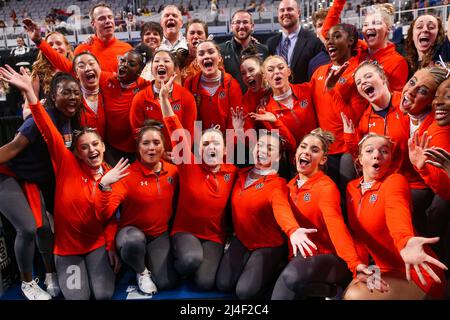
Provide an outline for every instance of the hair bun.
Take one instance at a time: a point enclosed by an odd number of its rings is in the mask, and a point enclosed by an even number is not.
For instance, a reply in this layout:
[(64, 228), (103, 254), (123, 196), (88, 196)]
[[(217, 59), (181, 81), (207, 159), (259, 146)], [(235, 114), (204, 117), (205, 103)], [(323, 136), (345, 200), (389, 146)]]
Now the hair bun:
[(326, 131), (321, 128), (316, 128), (309, 133), (313, 134), (311, 135), (320, 136), (327, 144), (328, 145), (332, 144), (335, 140), (335, 138), (334, 134), (328, 131)]

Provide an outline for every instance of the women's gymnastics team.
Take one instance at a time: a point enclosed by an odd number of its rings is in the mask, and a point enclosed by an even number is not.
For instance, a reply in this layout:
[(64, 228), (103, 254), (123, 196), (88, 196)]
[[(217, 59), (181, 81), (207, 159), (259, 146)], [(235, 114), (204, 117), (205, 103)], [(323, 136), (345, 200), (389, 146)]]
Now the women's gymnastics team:
[[(240, 69), (247, 90), (244, 96), (237, 81), (224, 70), (220, 49), (208, 36), (205, 23), (195, 20), (186, 28), (196, 30), (196, 37), (188, 37), (189, 57), (182, 62), (171, 52), (157, 49), (162, 40), (160, 26), (148, 26), (153, 37), (152, 46), (139, 46), (120, 57), (116, 72), (101, 71), (97, 56), (87, 51), (74, 55), (63, 34), (52, 33), (42, 40), (36, 24), (27, 24), (27, 31), (41, 52), (30, 76), (23, 67), (19, 73), (7, 65), (0, 68), (1, 79), (18, 88), (26, 99), (23, 123), (14, 139), (0, 148), (0, 211), (17, 231), (14, 250), (21, 277), (23, 295), (30, 300), (47, 300), (62, 294), (65, 299), (112, 299), (117, 272), (126, 266), (134, 272), (139, 290), (145, 295), (176, 288), (182, 279), (191, 278), (200, 291), (216, 290), (233, 293), (238, 299), (303, 299), (313, 296), (353, 299), (443, 299), (446, 289), (446, 266), (450, 261), (450, 192), (450, 67), (445, 63), (450, 54), (450, 42), (439, 18), (427, 13), (416, 18), (408, 31), (406, 60), (387, 39), (393, 21), (393, 5), (377, 5), (365, 18), (360, 40), (355, 26), (338, 22), (345, 0), (335, 0), (327, 15), (322, 31), (331, 62), (318, 68), (307, 83), (290, 84), (291, 70), (282, 56), (270, 56), (263, 61), (250, 53), (242, 57)], [(45, 291), (33, 277), (33, 261), (36, 244), (45, 263)], [(76, 286), (70, 279), (75, 270), (80, 275)], [(201, 121), (202, 132), (195, 121)]]

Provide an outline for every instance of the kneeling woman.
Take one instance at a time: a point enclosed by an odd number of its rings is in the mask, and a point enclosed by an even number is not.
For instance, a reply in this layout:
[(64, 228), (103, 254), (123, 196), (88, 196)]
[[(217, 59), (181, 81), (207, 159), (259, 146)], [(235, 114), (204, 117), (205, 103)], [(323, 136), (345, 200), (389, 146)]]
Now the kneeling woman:
[(339, 190), (333, 181), (321, 170), (326, 166), (328, 149), (329, 145), (333, 142), (334, 137), (331, 133), (322, 131), (319, 127), (303, 138), (296, 152), (295, 161), (298, 175), (288, 183), (290, 192), (293, 210), (298, 221), (306, 228), (314, 228), (319, 232), (309, 235), (318, 248), (314, 253), (307, 249), (311, 256), (307, 258), (305, 254), (294, 256), (278, 278), (271, 299), (278, 300), (288, 300), (308, 297), (312, 285), (324, 284), (329, 286), (345, 288), (351, 279), (351, 272), (362, 271), (369, 272), (359, 258), (351, 236), (346, 226), (341, 212)]
[(129, 167), (129, 174), (125, 173), (127, 166), (127, 161), (120, 161), (121, 165), (105, 174), (101, 180), (102, 192), (97, 194), (97, 215), (101, 221), (106, 221), (112, 217), (121, 204), (119, 223), (119, 231), (114, 239), (122, 260), (130, 266), (137, 274), (137, 281), (139, 288), (143, 293), (150, 294), (155, 293), (157, 289), (162, 290), (173, 288), (177, 283), (177, 278), (170, 250), (170, 243), (168, 231), (169, 220), (172, 215), (172, 203), (178, 180), (177, 167), (163, 160), (164, 148), (164, 137), (158, 122), (151, 120), (146, 120), (143, 127), (139, 129), (137, 139), (137, 156), (138, 160)]
[[(105, 247), (105, 238), (103, 225), (95, 216), (94, 196), (97, 188), (97, 182), (107, 169), (107, 165), (102, 161), (105, 147), (99, 135), (93, 129), (85, 128), (74, 135), (73, 142), (74, 153), (70, 152), (66, 147), (61, 135), (33, 92), (31, 78), (21, 69), (22, 75), (16, 72), (10, 66), (0, 68), (0, 72), (5, 80), (14, 85), (24, 93), (29, 103), (32, 114), (41, 133), (46, 140), (56, 178), (55, 207), (54, 213), (55, 221), (55, 234), (54, 247), (55, 261), (59, 284), (66, 299), (86, 300), (90, 298), (91, 291), (96, 299), (110, 299), (113, 295), (115, 275), (108, 261), (108, 256)], [(75, 110), (81, 102), (81, 95), (79, 85), (77, 89), (72, 88), (64, 90), (63, 94), (68, 96), (68, 110)], [(78, 281), (71, 281), (74, 274), (79, 274)]]
[(188, 131), (183, 128), (169, 101), (169, 89), (176, 77), (172, 77), (166, 84), (162, 83), (160, 93), (161, 110), (164, 118), (164, 122), (172, 138), (176, 136), (181, 137), (180, 144), (172, 139), (174, 162), (178, 167), (180, 186), (180, 193), (177, 210), (171, 234), (176, 271), (182, 276), (194, 275), (195, 282), (200, 290), (210, 290), (215, 286), (216, 272), (223, 254), (226, 237), (226, 219), (227, 205), (236, 176), (237, 168), (232, 165), (223, 163), (225, 152), (224, 138), (220, 130), (213, 128), (204, 131), (201, 137), (198, 157), (191, 153), (191, 144)]
[(277, 174), (280, 157), (280, 137), (273, 131), (262, 131), (253, 150), (254, 166), (240, 170), (231, 198), (232, 216), (235, 235), (221, 262), (217, 277), (217, 286), (220, 291), (235, 291), (238, 299), (250, 299), (261, 298), (271, 291), (271, 286), (286, 263), (287, 249), (285, 234), (289, 236), (295, 252), (304, 242), (314, 247), (305, 234), (317, 231), (300, 228), (295, 219), (289, 203), (286, 181)]
[(436, 243), (440, 238), (430, 238), (416, 237), (412, 226), (410, 205), (411, 195), (407, 180), (400, 174), (387, 174), (392, 160), (392, 144), (388, 138), (370, 132), (359, 143), (360, 150), (358, 159), (362, 167), (363, 177), (350, 182), (347, 188), (347, 203), (349, 223), (352, 234), (358, 245), (367, 252), (366, 260), (370, 254), (380, 272), (383, 279), (389, 286), (388, 292), (381, 293), (375, 289), (372, 293), (364, 283), (355, 279), (346, 290), (343, 299), (410, 299), (439, 298), (443, 296), (446, 285), (443, 269), (447, 269), (444, 265), (433, 257), (433, 252), (425, 245)]

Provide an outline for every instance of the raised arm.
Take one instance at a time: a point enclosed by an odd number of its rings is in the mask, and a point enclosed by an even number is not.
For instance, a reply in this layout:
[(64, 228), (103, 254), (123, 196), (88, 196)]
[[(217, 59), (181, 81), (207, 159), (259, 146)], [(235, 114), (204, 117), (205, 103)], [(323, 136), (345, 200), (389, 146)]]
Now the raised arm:
[(69, 150), (66, 147), (64, 143), (63, 138), (48, 114), (37, 98), (33, 90), (31, 77), (27, 75), (26, 71), (22, 66), (21, 70), (21, 74), (18, 73), (8, 65), (4, 66), (6, 68), (0, 67), (0, 73), (2, 78), (22, 91), (27, 99), (35, 122), (37, 126), (48, 146), (48, 148), (55, 171), (59, 169), (65, 156), (69, 155), (73, 156)]
[(327, 35), (329, 30), (334, 26), (340, 22), (340, 17), (346, 2), (346, 0), (334, 0), (332, 6), (330, 7), (322, 27), (322, 35), (325, 39)]
[(39, 27), (36, 23), (29, 19), (24, 19), (25, 28), (30, 38), (36, 45), (38, 49), (40, 49), (42, 53), (50, 62), (53, 66), (55, 68), (61, 71), (74, 74), (72, 70), (73, 65), (72, 61), (67, 58), (59, 53), (49, 45), (46, 41), (42, 39), (40, 34)]
[(180, 165), (194, 162), (194, 157), (191, 151), (192, 140), (194, 137), (190, 137), (189, 131), (184, 128), (183, 127), (178, 117), (173, 110), (169, 100), (169, 88), (177, 77), (174, 75), (167, 83), (161, 82), (161, 87), (159, 96), (164, 123), (168, 131), (171, 138), (173, 161), (175, 165)]

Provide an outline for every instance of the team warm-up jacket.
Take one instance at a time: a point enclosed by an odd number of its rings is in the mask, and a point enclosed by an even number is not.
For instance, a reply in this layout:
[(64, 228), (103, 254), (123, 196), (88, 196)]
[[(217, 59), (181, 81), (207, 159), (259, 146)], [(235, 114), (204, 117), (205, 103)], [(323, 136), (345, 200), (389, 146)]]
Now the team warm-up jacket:
[[(408, 64), (405, 58), (397, 52), (393, 43), (388, 43), (386, 47), (380, 49), (375, 52), (370, 52), (368, 48), (367, 43), (363, 40), (359, 40), (357, 45), (359, 61), (361, 62), (365, 60), (375, 60), (382, 66), (388, 80), (390, 91), (402, 91), (405, 84), (408, 79)], [(325, 38), (329, 30), (340, 21), (340, 16), (345, 4), (346, 0), (335, 0), (329, 10), (326, 18), (323, 24), (322, 30), (322, 34)]]
[(118, 65), (118, 57), (123, 55), (127, 52), (134, 48), (131, 45), (125, 42), (119, 40), (115, 37), (109, 41), (101, 41), (95, 34), (92, 38), (91, 44), (82, 44), (78, 45), (74, 52), (75, 56), (76, 55), (85, 51), (91, 52), (98, 60), (101, 68), (101, 70), (109, 72), (116, 72)]
[[(54, 253), (58, 255), (80, 255), (88, 253), (106, 244), (104, 232), (103, 223), (97, 219), (95, 212), (95, 194), (100, 191), (97, 186), (98, 182), (93, 177), (89, 170), (67, 149), (61, 136), (43, 106), (39, 103), (29, 105), (36, 123), (42, 135), (47, 143), (56, 177), (55, 206), (54, 215), (55, 234), (54, 245)], [(103, 163), (103, 170), (108, 170), (107, 165)]]
[(98, 192), (96, 196), (97, 216), (100, 221), (107, 221), (112, 217), (116, 210), (120, 206), (120, 217), (118, 223), (118, 227), (134, 226), (149, 236), (157, 237), (168, 230), (168, 223), (173, 211), (172, 204), (175, 191), (178, 184), (178, 171), (176, 166), (167, 162), (162, 161), (162, 166), (161, 171), (157, 174), (148, 168), (139, 161), (135, 161), (128, 169), (129, 174), (118, 182), (112, 185), (112, 191)]
[(346, 226), (341, 212), (339, 191), (334, 182), (323, 172), (319, 171), (311, 177), (299, 188), (297, 184), (298, 175), (289, 182), (290, 198), (292, 208), (298, 222), (304, 228), (313, 229), (317, 229), (316, 233), (308, 234), (308, 238), (318, 247), (314, 254), (336, 254), (343, 259), (347, 264), (349, 269), (356, 275), (356, 267), (364, 262), (359, 258), (352, 238)]
[[(409, 239), (415, 236), (411, 219), (411, 195), (407, 179), (399, 174), (391, 174), (376, 182), (372, 187), (362, 195), (360, 184), (360, 178), (350, 182), (347, 187), (347, 206), (350, 229), (355, 240), (366, 249), (383, 275), (390, 275), (406, 279), (405, 272), (405, 264), (400, 255), (400, 251), (405, 247)], [(425, 293), (437, 299), (443, 295), (446, 285), (444, 272), (433, 265), (429, 264), (442, 281), (439, 285), (426, 272), (422, 273), (428, 285), (423, 286), (420, 282), (417, 273), (411, 267), (411, 278)], [(428, 254), (433, 255), (431, 249), (425, 248)]]
[(309, 82), (302, 84), (291, 84), (290, 86), (292, 90), (294, 103), (292, 109), (276, 101), (271, 97), (266, 107), (266, 110), (274, 114), (287, 128), (289, 130), (296, 140), (296, 146), (300, 143), (304, 135), (311, 132), (312, 130), (317, 128), (317, 121), (315, 111), (311, 99), (311, 90)]
[(204, 130), (220, 124), (220, 130), (224, 133), (227, 128), (232, 128), (230, 108), (236, 109), (237, 106), (241, 106), (242, 96), (242, 92), (238, 82), (229, 74), (222, 71), (222, 77), (220, 85), (213, 97), (202, 87), (200, 81), (202, 73), (199, 73), (194, 76), (187, 78), (184, 84), (185, 88), (194, 95), (197, 107), (197, 119), (202, 121), (202, 126)]
[(385, 117), (383, 117), (375, 113), (372, 106), (368, 105), (359, 121), (355, 126), (355, 133), (344, 133), (344, 139), (350, 153), (356, 158), (358, 154), (358, 143), (364, 136), (370, 132), (389, 137), (393, 141), (391, 171), (394, 172), (398, 172), (402, 166), (404, 161), (408, 161), (408, 150), (407, 143), (409, 136), (409, 128), (406, 126), (407, 116), (402, 113), (399, 108), (401, 97), (401, 92), (393, 92), (391, 98), (389, 108)]
[[(83, 127), (88, 127), (95, 128), (102, 138), (105, 138), (106, 121), (105, 110), (103, 95), (100, 93), (98, 96), (98, 100), (97, 113), (94, 112), (89, 106), (84, 97), (83, 98), (83, 103), (84, 107), (81, 112), (80, 125)], [(76, 74), (74, 73), (72, 68), (73, 64), (70, 60), (60, 54), (55, 50), (43, 39), (37, 46), (41, 51), (54, 66), (59, 70), (63, 72), (70, 73), (76, 77)]]
[[(437, 194), (446, 200), (450, 200), (450, 179), (446, 172), (439, 168), (433, 166), (429, 164), (425, 164), (425, 166), (421, 169), (415, 168), (420, 176), (429, 187)], [(436, 121), (433, 121), (431, 125), (426, 129), (428, 136), (432, 136), (429, 147), (439, 147), (445, 150), (450, 151), (450, 126), (439, 126)]]
[[(353, 78), (353, 74), (358, 65), (358, 61), (355, 56), (348, 60), (349, 65), (340, 78), (332, 90), (327, 90), (325, 86), (325, 82), (330, 71), (332, 63), (319, 67), (314, 73), (310, 82), (311, 88), (312, 101), (316, 112), (319, 125), (323, 130), (330, 131), (335, 135), (335, 140), (330, 146), (328, 154), (338, 154), (346, 152), (347, 150), (343, 137), (343, 128), (341, 112), (343, 112), (355, 123), (361, 115), (367, 103), (358, 93)], [(339, 103), (340, 100), (347, 102), (345, 104)]]
[(247, 249), (251, 251), (261, 248), (276, 247), (283, 245), (286, 241), (285, 234), (289, 236), (299, 227), (293, 215), (288, 198), (288, 190), (285, 180), (276, 174), (273, 174), (262, 177), (246, 188), (244, 187), (247, 176), (252, 168), (246, 168), (240, 170), (231, 198), (233, 224), (236, 236)]
[[(151, 119), (158, 121), (162, 123), (163, 119), (158, 95), (154, 93), (152, 86), (148, 86), (133, 98), (130, 114), (130, 121), (132, 130), (135, 133), (138, 128), (142, 127), (144, 120)], [(189, 91), (178, 84), (174, 83), (173, 86), (173, 90), (170, 95), (169, 98), (173, 111), (178, 117), (183, 127), (194, 137), (194, 123), (197, 118), (197, 110), (195, 100), (193, 96)], [(170, 136), (166, 128), (163, 128), (162, 131), (164, 135), (166, 143), (166, 149), (171, 150)]]
[[(115, 148), (123, 152), (131, 153), (135, 151), (135, 143), (130, 123), (130, 110), (133, 98), (139, 92), (152, 83), (140, 77), (133, 83), (123, 88), (115, 73), (111, 72), (102, 71), (100, 75), (99, 85), (101, 94), (103, 98), (105, 116), (106, 122), (105, 141)], [(58, 69), (65, 72), (72, 72), (73, 64), (70, 60), (59, 54), (44, 41), (41, 41), (39, 47), (52, 64)]]
[[(209, 170), (203, 165), (194, 163), (196, 157), (190, 152), (191, 148), (191, 144), (183, 136), (180, 145), (184, 145), (184, 151), (189, 153), (186, 160), (191, 162), (177, 164), (178, 168), (180, 191), (177, 209), (172, 230), (171, 235), (181, 232), (188, 232), (201, 239), (225, 244), (226, 232), (225, 227), (227, 206), (236, 176), (238, 170), (235, 166), (228, 164), (222, 164), (219, 171), (214, 173)], [(164, 117), (164, 123), (171, 135), (175, 130), (183, 128), (177, 116)], [(171, 141), (174, 148), (178, 143), (178, 141)]]

